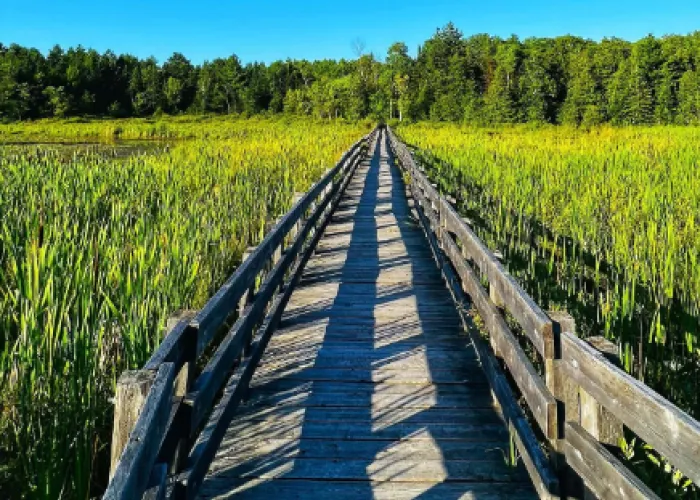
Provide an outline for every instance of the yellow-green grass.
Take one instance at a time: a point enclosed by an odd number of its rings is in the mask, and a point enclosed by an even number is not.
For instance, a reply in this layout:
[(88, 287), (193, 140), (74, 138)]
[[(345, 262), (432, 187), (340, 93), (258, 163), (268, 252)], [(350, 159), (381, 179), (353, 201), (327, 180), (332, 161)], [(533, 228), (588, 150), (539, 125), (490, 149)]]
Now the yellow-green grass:
[[(247, 119), (217, 115), (192, 115), (172, 116), (164, 115), (160, 117), (120, 119), (97, 119), (75, 118), (67, 120), (45, 119), (28, 122), (16, 122), (0, 125), (0, 145), (18, 143), (107, 142), (126, 140), (226, 139), (240, 138), (245, 139), (252, 133), (266, 134), (265, 130), (279, 126), (294, 128), (301, 122), (297, 118), (282, 116), (271, 118), (257, 116)], [(326, 126), (330, 122), (319, 120), (315, 122), (307, 120), (306, 124), (316, 123), (317, 127)], [(370, 127), (371, 123), (365, 122), (349, 126)], [(243, 122), (248, 124), (244, 127), (240, 126)], [(336, 121), (334, 127), (340, 123)]]
[[(700, 198), (700, 128), (667, 127), (601, 128), (588, 129), (518, 126), (483, 129), (447, 124), (414, 124), (397, 127), (398, 134), (417, 149), (417, 155), (441, 190), (457, 197), (459, 208), (490, 247), (502, 252), (509, 270), (544, 309), (566, 309), (574, 315), (580, 336), (603, 334), (618, 343), (625, 368), (696, 417), (700, 417)], [(653, 450), (639, 448), (638, 453), (653, 458), (638, 471), (658, 487), (664, 498), (683, 493), (679, 473), (654, 456)], [(656, 478), (670, 475), (673, 481)]]
[[(179, 142), (169, 150), (116, 160), (92, 153), (57, 154), (52, 148), (0, 148), (0, 374), (0, 497), (89, 498), (105, 487), (112, 414), (109, 402), (116, 378), (123, 369), (139, 367), (160, 342), (166, 318), (179, 309), (200, 307), (235, 268), (245, 247), (262, 239), (267, 222), (287, 211), (295, 191), (304, 191), (337, 161), (343, 151), (366, 131), (366, 126), (298, 121), (218, 119), (207, 129), (219, 139), (205, 138), (187, 121), (178, 136), (200, 138)], [(47, 134), (44, 122), (11, 126), (32, 131), (39, 126), (44, 140)], [(61, 123), (50, 122), (51, 137), (60, 138)], [(74, 124), (66, 124), (67, 135), (74, 134)], [(134, 121), (134, 131), (144, 124)]]

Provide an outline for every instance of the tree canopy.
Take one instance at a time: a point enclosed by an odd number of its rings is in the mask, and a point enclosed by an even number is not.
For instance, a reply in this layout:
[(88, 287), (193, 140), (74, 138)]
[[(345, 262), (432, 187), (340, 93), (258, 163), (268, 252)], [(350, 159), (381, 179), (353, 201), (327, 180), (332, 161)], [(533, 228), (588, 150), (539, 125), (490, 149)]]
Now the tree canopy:
[(555, 38), (502, 38), (481, 34), (466, 37), (451, 23), (436, 31), (419, 49), (414, 59), (403, 42), (392, 44), (384, 58), (358, 52), (357, 60), (289, 60), (270, 63), (242, 63), (236, 55), (194, 65), (182, 54), (176, 53), (164, 62), (78, 47), (65, 50), (57, 46), (45, 54), (33, 48), (0, 45), (0, 120), (17, 120), (56, 116), (147, 116), (156, 113), (286, 113), (326, 118), (427, 119), (481, 124), (527, 122), (583, 124), (700, 124), (700, 32), (684, 36), (646, 37), (634, 43), (611, 37), (598, 42), (567, 35)]

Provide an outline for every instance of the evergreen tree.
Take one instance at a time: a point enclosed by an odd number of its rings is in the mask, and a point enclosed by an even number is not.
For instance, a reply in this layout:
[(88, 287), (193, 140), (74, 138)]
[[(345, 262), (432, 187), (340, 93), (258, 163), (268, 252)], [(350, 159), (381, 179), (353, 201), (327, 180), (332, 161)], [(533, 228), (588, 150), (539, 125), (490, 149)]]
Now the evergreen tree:
[(697, 71), (688, 70), (682, 76), (679, 83), (679, 91), (678, 95), (679, 105), (678, 113), (680, 122), (684, 124), (696, 124), (700, 123), (700, 78)]

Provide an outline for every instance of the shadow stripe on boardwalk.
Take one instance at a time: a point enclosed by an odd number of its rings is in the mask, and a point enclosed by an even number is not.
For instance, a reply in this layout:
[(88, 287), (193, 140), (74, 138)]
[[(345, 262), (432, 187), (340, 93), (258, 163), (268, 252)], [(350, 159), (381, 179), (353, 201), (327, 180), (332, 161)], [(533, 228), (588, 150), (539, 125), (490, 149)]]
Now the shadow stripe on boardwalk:
[(381, 134), (356, 172), (296, 290), (252, 382), (250, 399), (231, 424), (201, 491), (202, 498), (283, 498), (326, 499), (480, 498), (536, 498), (523, 467), (507, 467), (508, 435), (468, 338), (462, 334), (460, 321), (412, 211), (399, 170), (394, 166), (385, 135)]

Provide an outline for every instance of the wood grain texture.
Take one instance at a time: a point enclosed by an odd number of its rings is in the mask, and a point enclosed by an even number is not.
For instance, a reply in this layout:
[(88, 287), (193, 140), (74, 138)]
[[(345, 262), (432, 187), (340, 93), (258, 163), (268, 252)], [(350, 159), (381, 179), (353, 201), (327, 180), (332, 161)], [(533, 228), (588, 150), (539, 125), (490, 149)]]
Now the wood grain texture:
[(696, 483), (700, 482), (700, 426), (699, 422), (645, 385), (608, 361), (605, 356), (587, 343), (568, 332), (561, 335), (563, 364), (566, 374), (590, 395), (685, 474)]
[(147, 487), (151, 477), (151, 471), (155, 463), (161, 444), (166, 432), (172, 403), (172, 394), (173, 384), (177, 373), (175, 365), (171, 363), (163, 363), (156, 373), (135, 426), (129, 435), (129, 439), (122, 453), (108, 487), (103, 498), (109, 500), (130, 499), (140, 497)]
[(470, 340), (461, 329), (460, 317), (447, 290), (407, 197), (400, 171), (394, 166), (384, 133), (371, 145), (369, 158), (360, 165), (338, 205), (291, 298), (250, 383), (250, 399), (238, 408), (199, 492), (202, 498), (433, 498), (536, 498), (524, 468), (506, 466), (509, 443), (508, 430), (494, 402)]
[(598, 498), (620, 498), (641, 500), (646, 499), (656, 499), (660, 498), (648, 488), (613, 455), (580, 425), (574, 422), (567, 422), (566, 431), (567, 441), (565, 447), (565, 451), (568, 463), (583, 479), (587, 488)]

